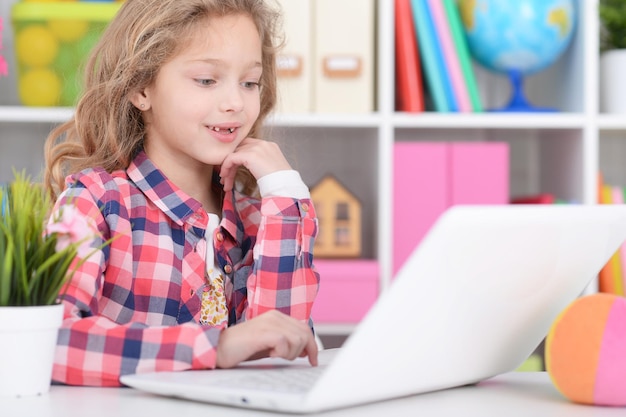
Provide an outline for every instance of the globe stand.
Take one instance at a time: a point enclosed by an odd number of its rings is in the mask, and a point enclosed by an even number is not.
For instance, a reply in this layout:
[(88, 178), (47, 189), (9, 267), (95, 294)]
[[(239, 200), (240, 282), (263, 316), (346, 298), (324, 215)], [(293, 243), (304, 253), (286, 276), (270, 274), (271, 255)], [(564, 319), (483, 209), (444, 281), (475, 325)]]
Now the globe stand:
[(557, 112), (556, 108), (538, 107), (530, 104), (526, 98), (523, 91), (523, 77), (520, 71), (508, 71), (508, 77), (511, 83), (512, 89), (512, 96), (508, 104), (504, 107), (497, 109), (491, 109), (487, 111), (494, 112)]

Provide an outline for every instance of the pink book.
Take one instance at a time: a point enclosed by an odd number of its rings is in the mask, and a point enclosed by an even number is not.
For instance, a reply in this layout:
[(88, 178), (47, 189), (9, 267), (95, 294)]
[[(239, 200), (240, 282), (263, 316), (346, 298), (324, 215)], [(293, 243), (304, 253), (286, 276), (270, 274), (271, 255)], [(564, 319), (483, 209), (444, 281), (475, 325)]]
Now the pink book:
[(612, 199), (612, 203), (615, 204), (624, 204), (623, 193), (622, 189), (620, 187), (614, 186), (615, 187), (611, 187)]
[(453, 93), (457, 100), (458, 104), (459, 112), (472, 112), (472, 106), (467, 86), (465, 82), (460, 63), (454, 44), (450, 27), (446, 15), (442, 0), (428, 0), (429, 7), (431, 11), (436, 31), (441, 43), (444, 60), (451, 78)]

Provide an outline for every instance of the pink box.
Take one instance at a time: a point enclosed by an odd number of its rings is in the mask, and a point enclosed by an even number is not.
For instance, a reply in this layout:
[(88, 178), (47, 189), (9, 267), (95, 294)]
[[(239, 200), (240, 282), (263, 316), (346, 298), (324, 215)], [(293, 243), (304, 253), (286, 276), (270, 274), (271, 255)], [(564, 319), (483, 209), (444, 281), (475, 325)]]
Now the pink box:
[(393, 272), (394, 276), (416, 246), (426, 234), (435, 220), (447, 207), (449, 203), (449, 195), (448, 143), (410, 142), (397, 142), (394, 146), (393, 187)]
[(506, 204), (509, 200), (509, 144), (498, 142), (417, 142), (398, 142), (394, 144), (393, 191), (393, 274), (395, 275), (411, 253), (419, 244), (437, 218), (449, 207), (458, 204)]
[(346, 323), (353, 324), (360, 321), (377, 299), (379, 292), (379, 263), (375, 260), (358, 259), (350, 260), (338, 260), (316, 259), (313, 263), (320, 274), (320, 288), (312, 310), (312, 317), (315, 324), (332, 323)]
[(452, 144), (450, 151), (451, 182), (450, 205), (463, 204), (507, 204), (509, 200), (509, 151), (508, 144), (499, 142), (461, 142)]

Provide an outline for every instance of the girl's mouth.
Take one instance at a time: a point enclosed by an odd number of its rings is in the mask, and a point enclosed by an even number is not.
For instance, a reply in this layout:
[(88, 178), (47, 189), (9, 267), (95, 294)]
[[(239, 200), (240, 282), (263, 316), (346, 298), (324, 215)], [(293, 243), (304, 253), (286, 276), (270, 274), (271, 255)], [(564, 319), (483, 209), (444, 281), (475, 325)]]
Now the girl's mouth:
[(224, 126), (220, 127), (216, 126), (208, 126), (209, 132), (210, 130), (212, 136), (219, 141), (225, 143), (231, 143), (237, 139), (238, 126), (232, 126), (228, 127)]
[(211, 130), (218, 132), (224, 132), (233, 133), (235, 130), (236, 129), (232, 127), (228, 128), (210, 127)]

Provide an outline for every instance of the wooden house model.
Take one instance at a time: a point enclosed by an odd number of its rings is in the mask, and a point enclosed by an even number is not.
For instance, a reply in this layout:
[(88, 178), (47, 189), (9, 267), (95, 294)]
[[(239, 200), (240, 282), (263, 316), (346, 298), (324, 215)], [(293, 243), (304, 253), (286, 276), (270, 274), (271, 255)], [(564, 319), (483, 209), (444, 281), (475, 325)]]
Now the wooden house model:
[(319, 230), (314, 249), (315, 257), (326, 258), (357, 257), (361, 256), (361, 203), (355, 196), (332, 175), (327, 175), (318, 183), (311, 188), (311, 196), (318, 216)]

